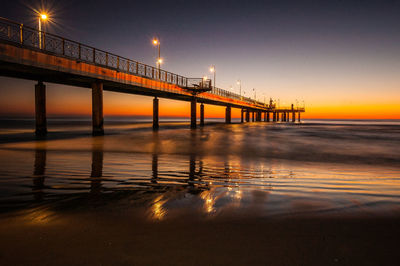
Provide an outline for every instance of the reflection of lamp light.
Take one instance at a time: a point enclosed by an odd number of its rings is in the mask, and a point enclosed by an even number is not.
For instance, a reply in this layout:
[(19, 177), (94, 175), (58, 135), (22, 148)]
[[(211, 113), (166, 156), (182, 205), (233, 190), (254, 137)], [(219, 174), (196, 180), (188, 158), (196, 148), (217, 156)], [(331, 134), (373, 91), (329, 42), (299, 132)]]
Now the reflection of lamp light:
[(212, 192), (210, 191), (203, 191), (200, 195), (200, 196), (204, 201), (204, 208), (207, 213), (211, 213), (215, 211), (214, 207), (214, 203), (215, 199), (212, 196)]
[(166, 211), (163, 207), (163, 205), (166, 201), (167, 200), (162, 200), (163, 195), (162, 197), (162, 195), (154, 199), (153, 204), (151, 208), (151, 213), (153, 218), (159, 220), (164, 219), (162, 218), (166, 215)]

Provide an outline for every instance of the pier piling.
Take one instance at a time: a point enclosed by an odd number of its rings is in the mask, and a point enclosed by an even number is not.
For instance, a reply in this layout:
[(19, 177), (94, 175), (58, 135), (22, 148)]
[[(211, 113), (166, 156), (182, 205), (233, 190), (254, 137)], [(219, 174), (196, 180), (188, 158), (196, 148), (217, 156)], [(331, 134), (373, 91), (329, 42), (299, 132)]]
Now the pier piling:
[(103, 135), (104, 133), (104, 128), (103, 107), (103, 83), (99, 82), (96, 82), (92, 83), (92, 125), (93, 129), (92, 134), (95, 135)]
[(47, 131), (47, 127), (46, 108), (46, 87), (43, 83), (43, 82), (39, 81), (35, 86), (35, 111), (36, 127), (35, 131), (36, 135), (46, 135)]
[(159, 128), (159, 100), (156, 96), (153, 100), (153, 130), (158, 130)]
[(204, 126), (204, 105), (205, 104), (201, 103), (200, 108), (200, 126)]
[(226, 107), (225, 116), (225, 122), (226, 124), (230, 124), (231, 122), (231, 107), (229, 106)]
[(196, 111), (197, 100), (194, 96), (191, 101), (191, 128), (194, 129), (196, 128), (196, 124), (197, 120)]

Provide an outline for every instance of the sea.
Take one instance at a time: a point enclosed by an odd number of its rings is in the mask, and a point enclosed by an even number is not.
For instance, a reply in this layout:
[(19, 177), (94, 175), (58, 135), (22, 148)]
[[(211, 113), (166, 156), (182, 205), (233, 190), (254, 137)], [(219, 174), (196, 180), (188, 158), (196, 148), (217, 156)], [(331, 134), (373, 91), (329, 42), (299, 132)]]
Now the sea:
[(117, 209), (135, 206), (143, 210), (143, 219), (154, 220), (174, 219), (189, 212), (199, 217), (210, 219), (221, 216), (238, 216), (251, 214), (262, 217), (322, 216), (390, 216), (400, 214), (400, 120), (304, 120), (300, 123), (269, 123), (265, 122), (241, 123), (235, 118), (231, 125), (224, 124), (222, 119), (210, 119), (204, 127), (191, 130), (187, 119), (161, 119), (160, 130), (153, 132), (149, 118), (105, 118), (105, 136), (91, 137), (91, 118), (72, 118), (61, 117), (48, 119), (48, 137), (38, 139), (34, 134), (34, 120), (27, 118), (1, 118), (0, 123), (0, 215), (34, 215), (37, 210), (49, 212), (49, 217), (38, 216), (45, 220), (58, 215), (58, 210), (110, 206)]

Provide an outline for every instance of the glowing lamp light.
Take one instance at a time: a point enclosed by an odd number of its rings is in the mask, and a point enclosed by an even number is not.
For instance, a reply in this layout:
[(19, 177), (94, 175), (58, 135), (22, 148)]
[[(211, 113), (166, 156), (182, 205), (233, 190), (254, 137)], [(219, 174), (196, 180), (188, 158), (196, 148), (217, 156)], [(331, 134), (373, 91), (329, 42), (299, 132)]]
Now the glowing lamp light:
[(45, 20), (49, 17), (45, 14), (40, 14), (40, 18), (43, 20)]
[(207, 81), (208, 77), (207, 76), (203, 76), (203, 80), (206, 81)]
[(163, 59), (160, 58), (156, 61), (160, 64), (163, 62)]
[(214, 67), (210, 67), (210, 72), (214, 72), (215, 70), (215, 68)]
[(153, 43), (154, 45), (158, 45), (159, 43), (160, 42), (156, 39), (153, 39)]

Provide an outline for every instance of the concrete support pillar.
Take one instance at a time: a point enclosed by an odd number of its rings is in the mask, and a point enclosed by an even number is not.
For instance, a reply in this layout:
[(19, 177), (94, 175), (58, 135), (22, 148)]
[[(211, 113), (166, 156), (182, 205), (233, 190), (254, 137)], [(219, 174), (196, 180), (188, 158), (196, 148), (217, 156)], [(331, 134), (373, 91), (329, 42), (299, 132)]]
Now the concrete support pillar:
[(264, 122), (268, 121), (267, 120), (267, 112), (263, 112), (264, 114)]
[(301, 122), (300, 116), (300, 112), (298, 112), (298, 122)]
[(295, 122), (295, 112), (293, 110), (292, 115), (292, 122)]
[(246, 122), (250, 122), (250, 111), (248, 110), (246, 110)]
[(241, 123), (245, 122), (244, 121), (244, 111), (242, 107), (241, 112)]
[(103, 108), (103, 83), (99, 82), (96, 82), (92, 83), (92, 129), (93, 127), (92, 134), (95, 135), (103, 135), (104, 133), (104, 129)]
[(273, 112), (273, 122), (274, 122), (278, 121), (276, 119), (276, 112)]
[(286, 120), (286, 112), (283, 112), (282, 115), (281, 122), (285, 122)]
[(201, 103), (200, 108), (200, 126), (204, 126), (204, 105), (205, 104)]
[(270, 112), (266, 112), (266, 122), (270, 122)]
[(47, 128), (46, 107), (46, 87), (43, 83), (43, 82), (39, 81), (35, 86), (35, 112), (36, 126), (35, 131), (36, 135), (45, 135), (47, 132)]
[(191, 128), (196, 128), (197, 117), (196, 112), (197, 100), (194, 96), (191, 101)]
[(226, 108), (225, 117), (225, 122), (226, 124), (230, 124), (231, 122), (231, 106), (227, 106)]
[(156, 96), (153, 100), (153, 130), (158, 130), (159, 128), (159, 100)]
[(255, 122), (255, 113), (256, 112), (252, 111), (252, 122)]

